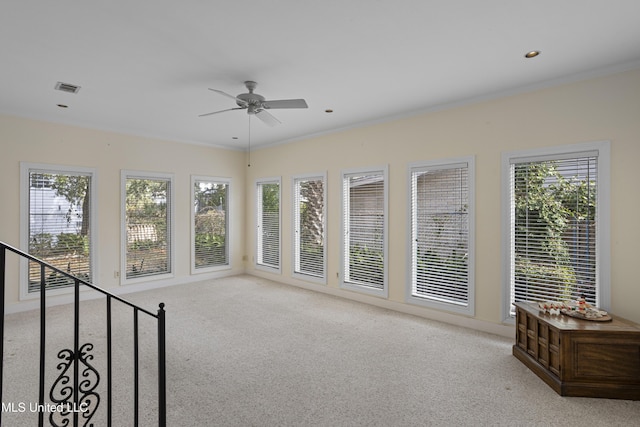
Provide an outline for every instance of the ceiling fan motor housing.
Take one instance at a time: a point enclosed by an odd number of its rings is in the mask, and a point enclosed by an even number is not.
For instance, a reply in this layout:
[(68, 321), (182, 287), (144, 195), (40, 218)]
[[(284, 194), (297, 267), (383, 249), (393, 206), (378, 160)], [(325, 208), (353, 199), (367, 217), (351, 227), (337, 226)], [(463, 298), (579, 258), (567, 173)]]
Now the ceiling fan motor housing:
[(236, 102), (238, 106), (243, 107), (247, 107), (249, 114), (255, 113), (255, 110), (262, 108), (262, 104), (266, 99), (262, 96), (251, 92), (242, 94), (236, 96), (237, 100)]
[(258, 84), (254, 81), (244, 81), (245, 85), (249, 93), (237, 95), (236, 100), (237, 105), (241, 107), (246, 107), (248, 110), (248, 114), (254, 114), (260, 110), (264, 106), (262, 104), (265, 100), (264, 96), (252, 93)]

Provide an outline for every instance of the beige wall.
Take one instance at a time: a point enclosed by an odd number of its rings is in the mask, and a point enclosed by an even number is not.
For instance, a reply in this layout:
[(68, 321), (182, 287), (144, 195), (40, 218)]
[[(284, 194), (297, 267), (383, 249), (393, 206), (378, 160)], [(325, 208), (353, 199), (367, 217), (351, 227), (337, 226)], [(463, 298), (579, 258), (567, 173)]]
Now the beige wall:
[[(254, 152), (247, 177), (247, 230), (255, 230), (254, 182), (259, 177), (282, 176), (282, 275), (275, 275), (254, 270), (253, 262), (248, 264), (248, 272), (298, 285), (417, 314), (500, 333), (509, 333), (501, 324), (501, 177), (501, 152), (606, 140), (611, 142), (611, 248), (611, 308), (614, 313), (640, 323), (640, 284), (635, 272), (637, 245), (640, 241), (638, 173), (637, 163), (640, 159), (640, 69), (627, 72), (477, 103), (318, 137), (295, 143), (275, 146)], [(412, 162), (470, 155), (476, 158), (476, 289), (475, 320), (405, 304), (407, 219), (407, 165)], [(340, 241), (341, 220), (340, 215), (341, 192), (340, 179), (342, 169), (379, 166), (389, 164), (389, 299), (385, 300), (339, 289)], [(328, 286), (309, 284), (291, 278), (291, 179), (295, 174), (325, 172), (328, 178), (327, 208)], [(250, 258), (254, 252), (255, 233), (247, 232), (247, 254)]]
[[(244, 153), (16, 118), (0, 116), (0, 201), (0, 240), (17, 246), (19, 242), (19, 162), (63, 164), (96, 168), (98, 173), (98, 204), (99, 284), (111, 290), (123, 290), (112, 273), (120, 268), (120, 169), (175, 173), (176, 203), (176, 258), (175, 280), (168, 284), (198, 279), (190, 274), (189, 246), (190, 242), (190, 175), (208, 175), (232, 178), (231, 210), (232, 226), (232, 274), (247, 272), (300, 286), (415, 314), (508, 335), (513, 330), (501, 323), (500, 200), (501, 152), (606, 140), (611, 141), (612, 170), (611, 197), (611, 309), (619, 315), (640, 323), (640, 287), (635, 271), (640, 233), (637, 214), (640, 210), (637, 163), (640, 158), (640, 69), (627, 72), (401, 119), (258, 150), (252, 153), (251, 167), (247, 167)], [(412, 162), (466, 156), (476, 157), (476, 298), (474, 319), (405, 304), (407, 217), (407, 165)], [(389, 297), (384, 299), (339, 289), (337, 274), (340, 266), (340, 176), (342, 169), (389, 166)], [(327, 172), (327, 209), (328, 285), (307, 283), (291, 277), (291, 184), (293, 175)], [(275, 275), (256, 270), (252, 261), (255, 251), (255, 179), (282, 176), (282, 273)], [(9, 271), (7, 300), (10, 305), (18, 306), (17, 271)], [(249, 262), (241, 262), (245, 254)]]
[[(19, 222), (20, 206), (19, 183), (21, 162), (40, 163), (95, 168), (97, 173), (98, 230), (97, 234), (98, 254), (96, 284), (115, 292), (127, 292), (145, 287), (145, 283), (120, 286), (119, 279), (114, 278), (114, 271), (120, 271), (120, 226), (121, 217), (120, 174), (122, 169), (174, 174), (175, 226), (176, 262), (173, 279), (159, 284), (150, 282), (146, 286), (164, 285), (202, 279), (217, 275), (190, 274), (190, 237), (191, 175), (199, 175), (231, 178), (230, 210), (231, 218), (231, 235), (237, 237), (231, 246), (232, 269), (216, 274), (237, 274), (243, 272), (242, 254), (244, 250), (244, 153), (241, 152), (132, 136), (4, 116), (0, 116), (0, 144), (2, 152), (0, 163), (0, 240), (16, 247), (20, 245)], [(19, 289), (17, 269), (12, 272), (7, 284), (7, 301), (10, 310), (18, 308)], [(29, 303), (21, 302), (20, 307), (31, 307)]]

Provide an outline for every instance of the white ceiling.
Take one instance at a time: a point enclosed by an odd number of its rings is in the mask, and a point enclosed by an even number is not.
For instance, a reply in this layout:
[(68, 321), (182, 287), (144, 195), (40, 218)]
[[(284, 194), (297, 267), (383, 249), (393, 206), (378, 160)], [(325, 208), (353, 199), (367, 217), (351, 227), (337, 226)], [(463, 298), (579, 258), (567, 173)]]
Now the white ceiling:
[[(3, 0), (0, 9), (0, 113), (191, 143), (246, 149), (251, 124), (251, 147), (280, 143), (453, 104), (640, 66), (640, 1), (636, 0), (281, 0), (112, 0), (99, 2), (83, 0)], [(240, 110), (204, 117), (199, 114), (235, 107), (234, 100), (208, 90), (212, 87), (234, 95), (245, 92), (244, 80), (258, 81), (256, 92), (270, 99), (305, 98), (310, 108), (297, 110), (270, 110), (283, 124), (271, 128)], [(77, 95), (53, 90), (57, 81), (81, 86)], [(524, 59), (524, 54), (531, 50), (543, 51), (536, 59)]]

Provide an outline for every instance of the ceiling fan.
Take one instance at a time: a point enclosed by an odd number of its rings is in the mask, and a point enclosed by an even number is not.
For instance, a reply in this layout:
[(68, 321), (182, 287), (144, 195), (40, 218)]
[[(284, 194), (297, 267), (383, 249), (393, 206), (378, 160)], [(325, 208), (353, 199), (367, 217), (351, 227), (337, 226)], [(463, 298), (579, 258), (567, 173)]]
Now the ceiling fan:
[(267, 100), (262, 96), (253, 92), (258, 83), (251, 81), (245, 81), (244, 84), (249, 92), (234, 96), (220, 90), (208, 88), (210, 90), (235, 100), (238, 107), (231, 108), (227, 109), (199, 115), (199, 117), (207, 116), (233, 110), (240, 110), (245, 109), (249, 115), (254, 115), (266, 124), (270, 126), (274, 126), (282, 123), (266, 110), (275, 109), (308, 108), (307, 102), (303, 99)]

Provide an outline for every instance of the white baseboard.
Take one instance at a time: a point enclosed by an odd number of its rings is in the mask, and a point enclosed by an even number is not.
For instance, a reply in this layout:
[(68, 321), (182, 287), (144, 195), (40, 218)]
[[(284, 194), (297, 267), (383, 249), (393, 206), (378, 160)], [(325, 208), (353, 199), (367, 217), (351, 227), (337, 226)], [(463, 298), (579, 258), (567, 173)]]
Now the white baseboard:
[[(449, 313), (396, 301), (329, 286), (268, 273), (258, 270), (245, 271), (240, 273), (236, 270), (225, 270), (217, 272), (134, 284), (106, 289), (111, 293), (118, 296), (166, 287), (243, 274), (250, 275), (301, 288), (359, 302), (411, 315), (510, 338), (515, 337), (515, 325), (499, 324), (461, 315)], [(6, 305), (4, 314), (9, 314), (39, 309), (40, 305), (39, 298)], [(47, 307), (73, 303), (73, 293), (47, 297)], [(82, 300), (89, 300), (103, 297), (101, 293), (91, 290), (83, 290), (80, 296)]]
[[(182, 277), (174, 277), (169, 279), (159, 280), (149, 280), (151, 281), (109, 288), (104, 290), (114, 295), (122, 297), (124, 295), (172, 286), (177, 286), (190, 283), (242, 274), (236, 270), (229, 269), (220, 271)], [(40, 300), (38, 296), (15, 303), (5, 305), (5, 314), (10, 314), (40, 309)], [(70, 304), (74, 301), (73, 289), (71, 287), (68, 293), (47, 296), (46, 307)], [(104, 294), (84, 287), (80, 294), (81, 301), (96, 299), (104, 297)]]
[(292, 278), (270, 274), (259, 270), (247, 271), (246, 274), (322, 293), (363, 303), (403, 313), (458, 326), (515, 339), (515, 325), (499, 324), (466, 316), (448, 313), (424, 307), (390, 300), (343, 289), (336, 288), (325, 285), (321, 285)]

